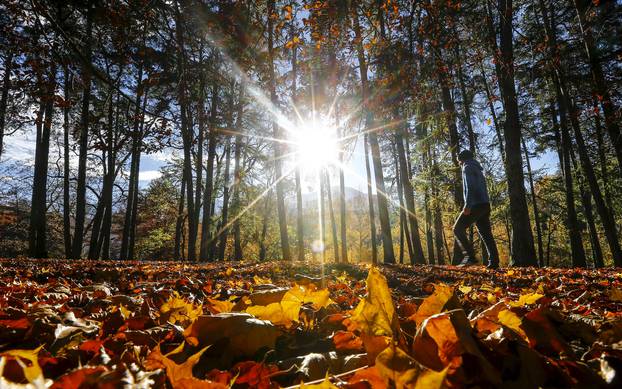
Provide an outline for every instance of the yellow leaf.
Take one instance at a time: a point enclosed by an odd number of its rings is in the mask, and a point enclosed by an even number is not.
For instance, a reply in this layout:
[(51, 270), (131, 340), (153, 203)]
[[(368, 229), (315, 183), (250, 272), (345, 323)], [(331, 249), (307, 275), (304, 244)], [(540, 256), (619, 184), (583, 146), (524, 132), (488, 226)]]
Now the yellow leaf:
[(314, 286), (310, 284), (306, 287), (295, 285), (283, 295), (281, 301), (268, 304), (264, 306), (258, 305), (251, 306), (246, 308), (246, 312), (263, 320), (267, 320), (276, 325), (282, 325), (289, 328), (293, 322), (298, 322), (301, 305), (310, 304), (316, 311), (333, 303), (329, 296), (329, 291), (325, 289), (316, 291)]
[(303, 381), (298, 388), (317, 389), (339, 389), (337, 386), (330, 382), (329, 378), (327, 373), (327, 375), (324, 380), (320, 383), (317, 384), (305, 385)]
[(215, 299), (210, 298), (206, 298), (209, 304), (209, 308), (210, 312), (215, 313), (231, 312), (232, 309), (235, 304), (234, 302), (230, 301), (223, 301)]
[(376, 366), (381, 376), (394, 382), (397, 389), (414, 387), (413, 386), (425, 368), (401, 349), (394, 345), (388, 347), (376, 357)]
[(429, 370), (425, 370), (419, 375), (413, 389), (439, 389), (444, 387), (443, 383), (444, 383), (449, 367), (449, 366), (441, 371)]
[[(22, 367), (24, 376), (28, 381), (30, 383), (37, 383), (42, 384), (46, 381), (43, 375), (43, 372), (38, 362), (38, 354), (43, 346), (41, 346), (32, 350), (19, 349), (6, 351), (0, 353), (0, 377), (2, 376), (2, 372), (6, 359), (3, 357), (10, 356), (16, 358), (20, 366)], [(25, 360), (31, 363), (28, 365), (23, 362)]]
[(169, 356), (183, 351), (184, 344), (182, 343), (179, 347), (166, 355), (162, 355), (161, 351), (159, 346), (148, 355), (144, 366), (148, 370), (154, 370), (160, 368), (164, 368), (168, 379), (173, 389), (183, 389), (195, 387), (226, 388), (228, 386), (213, 382), (200, 380), (194, 377), (192, 372), (193, 368), (198, 362), (201, 356), (210, 346), (205, 347), (198, 352), (188, 358), (185, 362), (178, 364), (169, 358)]
[(399, 326), (389, 287), (386, 279), (376, 267), (371, 267), (366, 281), (368, 296), (363, 298), (354, 310), (350, 319), (352, 322), (356, 323), (360, 330), (369, 335), (392, 337), (397, 331)]
[(515, 313), (509, 310), (503, 310), (498, 313), (498, 319), (501, 324), (511, 329), (520, 335), (527, 340), (527, 337), (524, 331), (521, 327), (523, 321)]
[(196, 306), (191, 302), (183, 298), (175, 291), (169, 298), (160, 308), (161, 317), (165, 320), (175, 323), (188, 323), (193, 321), (202, 314), (202, 305)]
[(330, 294), (327, 289), (315, 290), (317, 288), (312, 284), (305, 287), (298, 285), (296, 285), (287, 292), (283, 297), (282, 302), (299, 302), (301, 305), (306, 304), (311, 304), (314, 309), (318, 310), (333, 303), (329, 296)]
[(267, 284), (271, 284), (272, 282), (273, 281), (269, 278), (263, 278), (257, 275), (254, 275), (253, 278), (254, 283), (257, 285)]
[(531, 293), (529, 294), (521, 295), (518, 301), (516, 302), (510, 302), (509, 304), (514, 307), (522, 307), (528, 305), (535, 304), (540, 298), (544, 297), (544, 295), (537, 293)]
[(458, 289), (464, 294), (467, 294), (471, 292), (472, 291), (472, 287), (464, 285), (460, 285)]
[(291, 305), (284, 307), (280, 301), (276, 303), (272, 303), (266, 306), (251, 306), (246, 308), (246, 312), (260, 319), (269, 321), (274, 324), (284, 326), (288, 328), (292, 326), (292, 323), (298, 320), (300, 305)]
[(125, 307), (125, 305), (121, 304), (119, 307), (119, 309), (123, 318), (127, 320), (129, 318), (130, 318), (133, 312), (132, 311)]
[(418, 326), (427, 318), (431, 316), (442, 312), (449, 309), (459, 308), (460, 306), (454, 294), (454, 289), (446, 284), (436, 284), (435, 287), (434, 293), (426, 298), (419, 307), (415, 315), (415, 320)]
[(515, 270), (511, 269), (507, 271), (506, 274), (507, 276), (511, 276), (515, 274), (516, 273)]
[(231, 276), (235, 271), (233, 268), (229, 267), (228, 266), (225, 272), (226, 277), (227, 276)]

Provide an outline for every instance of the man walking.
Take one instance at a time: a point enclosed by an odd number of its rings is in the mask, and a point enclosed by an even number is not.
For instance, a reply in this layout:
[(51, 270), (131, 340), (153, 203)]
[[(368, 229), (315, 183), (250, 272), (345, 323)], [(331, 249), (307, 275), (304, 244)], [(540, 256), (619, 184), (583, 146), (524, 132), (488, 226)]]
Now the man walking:
[(462, 168), (463, 194), (465, 204), (453, 227), (455, 242), (461, 250), (464, 256), (463, 260), (459, 266), (465, 266), (476, 265), (475, 254), (472, 246), (467, 237), (466, 231), (468, 227), (475, 223), (479, 234), (486, 248), (489, 257), (487, 267), (491, 269), (497, 269), (499, 265), (499, 257), (497, 247), (491, 230), (490, 217), (491, 208), (482, 166), (475, 160), (472, 152), (468, 150), (463, 150), (458, 154), (458, 159)]

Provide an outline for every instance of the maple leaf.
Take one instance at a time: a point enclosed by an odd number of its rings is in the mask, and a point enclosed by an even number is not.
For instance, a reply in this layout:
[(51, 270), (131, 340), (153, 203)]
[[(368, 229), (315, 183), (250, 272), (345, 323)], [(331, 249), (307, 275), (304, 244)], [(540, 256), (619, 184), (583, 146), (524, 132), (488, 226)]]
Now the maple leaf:
[(168, 321), (175, 323), (188, 323), (193, 321), (202, 314), (202, 305), (196, 305), (186, 299), (181, 297), (178, 292), (175, 291), (169, 298), (160, 308), (161, 320), (165, 322)]
[(200, 380), (193, 376), (192, 369), (198, 362), (201, 356), (210, 346), (205, 347), (196, 353), (190, 356), (185, 362), (178, 364), (169, 358), (169, 356), (181, 352), (184, 347), (183, 342), (179, 347), (167, 354), (162, 355), (159, 346), (148, 355), (145, 363), (145, 367), (148, 371), (160, 368), (164, 368), (168, 379), (173, 389), (188, 389), (195, 388), (218, 389), (225, 389), (229, 386), (220, 383), (209, 381)]
[(303, 305), (310, 304), (316, 311), (333, 303), (329, 296), (329, 291), (325, 289), (315, 291), (315, 287), (311, 284), (305, 287), (297, 284), (283, 295), (281, 301), (268, 304), (264, 306), (259, 305), (246, 307), (246, 312), (263, 320), (267, 320), (276, 325), (282, 325), (288, 328), (295, 322), (299, 321), (300, 310)]
[(358, 305), (353, 311), (350, 320), (357, 325), (359, 329), (369, 335), (394, 337), (393, 335), (398, 333), (399, 328), (399, 324), (386, 278), (382, 274), (376, 267), (372, 267), (369, 271), (366, 282), (368, 295), (360, 301)]
[(415, 316), (415, 320), (418, 326), (428, 317), (439, 313), (445, 310), (460, 308), (460, 305), (454, 293), (454, 289), (446, 284), (436, 284), (433, 294), (426, 298), (419, 307)]

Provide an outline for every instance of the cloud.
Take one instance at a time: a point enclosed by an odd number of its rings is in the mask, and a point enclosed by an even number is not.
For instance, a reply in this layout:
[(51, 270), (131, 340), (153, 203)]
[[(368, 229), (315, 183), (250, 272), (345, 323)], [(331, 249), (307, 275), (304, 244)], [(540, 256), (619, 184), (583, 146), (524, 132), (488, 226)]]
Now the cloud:
[(147, 181), (147, 182), (160, 177), (162, 174), (160, 171), (156, 170), (148, 170), (144, 171), (140, 171), (139, 174), (139, 181)]

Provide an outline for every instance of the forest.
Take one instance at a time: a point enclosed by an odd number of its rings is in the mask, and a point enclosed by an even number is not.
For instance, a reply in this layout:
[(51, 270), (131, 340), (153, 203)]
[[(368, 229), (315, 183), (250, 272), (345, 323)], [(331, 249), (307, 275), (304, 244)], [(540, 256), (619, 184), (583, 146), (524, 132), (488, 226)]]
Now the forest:
[[(295, 388), (559, 388), (568, 387), (613, 388), (622, 386), (622, 75), (622, 1), (609, 0), (0, 0), (0, 388)], [(473, 196), (485, 196), (485, 208), (473, 208)]]
[(622, 264), (621, 237), (622, 141), (620, 135), (621, 5), (613, 1), (333, 1), (101, 1), (71, 2), (3, 0), (2, 7), (0, 134), (0, 204), (2, 212), (0, 255), (102, 259), (158, 259), (200, 261), (255, 259), (307, 260), (322, 256), (325, 261), (430, 264), (457, 263), (451, 227), (463, 204), (458, 151), (469, 149), (483, 165), (491, 196), (493, 232), (499, 244), (502, 265), (600, 267)]

